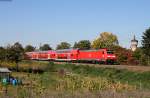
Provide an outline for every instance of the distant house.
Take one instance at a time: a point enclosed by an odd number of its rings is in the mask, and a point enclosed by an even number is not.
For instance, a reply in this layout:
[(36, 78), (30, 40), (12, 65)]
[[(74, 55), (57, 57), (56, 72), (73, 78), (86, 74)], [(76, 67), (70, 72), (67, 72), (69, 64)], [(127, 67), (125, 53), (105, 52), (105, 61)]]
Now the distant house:
[(0, 78), (5, 78), (3, 77), (8, 78), (10, 77), (10, 75), (11, 71), (7, 68), (0, 68)]

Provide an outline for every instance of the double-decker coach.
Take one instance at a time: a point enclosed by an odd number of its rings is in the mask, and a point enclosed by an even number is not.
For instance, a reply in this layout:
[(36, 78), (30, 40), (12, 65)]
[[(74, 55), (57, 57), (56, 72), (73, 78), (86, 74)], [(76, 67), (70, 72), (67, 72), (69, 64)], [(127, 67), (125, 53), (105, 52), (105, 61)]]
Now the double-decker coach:
[(30, 59), (35, 60), (48, 60), (63, 61), (88, 61), (97, 62), (110, 63), (114, 63), (116, 61), (116, 57), (114, 53), (113, 52), (113, 51), (106, 49), (88, 50), (72, 49), (63, 49), (61, 50), (57, 50), (53, 51), (55, 50), (44, 51), (28, 52), (26, 54)]
[(54, 60), (58, 61), (57, 60), (61, 61), (65, 60), (63, 61), (74, 61), (78, 60), (78, 51), (80, 50), (76, 49), (64, 49), (60, 50), (56, 50), (56, 59)]
[(27, 59), (36, 60), (54, 60), (56, 58), (55, 55), (55, 51), (51, 50), (47, 50), (49, 51), (41, 51), (27, 52), (25, 54)]

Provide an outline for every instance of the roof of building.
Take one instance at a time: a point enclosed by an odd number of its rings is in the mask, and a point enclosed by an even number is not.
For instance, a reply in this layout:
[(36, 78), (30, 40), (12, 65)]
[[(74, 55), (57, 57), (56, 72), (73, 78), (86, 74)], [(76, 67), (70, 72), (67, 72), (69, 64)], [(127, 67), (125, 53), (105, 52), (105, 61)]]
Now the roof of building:
[(134, 42), (138, 42), (138, 39), (137, 41), (134, 34), (134, 38), (130, 41)]
[(11, 71), (7, 68), (0, 68), (0, 72), (3, 73), (10, 73)]

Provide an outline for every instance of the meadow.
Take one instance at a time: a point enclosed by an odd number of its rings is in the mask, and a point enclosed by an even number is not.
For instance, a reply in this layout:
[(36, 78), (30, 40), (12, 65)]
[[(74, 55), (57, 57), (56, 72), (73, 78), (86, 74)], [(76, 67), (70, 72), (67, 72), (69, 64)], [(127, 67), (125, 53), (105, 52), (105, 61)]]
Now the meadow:
[(70, 98), (86, 98), (84, 97), (91, 98), (121, 98), (119, 97), (128, 98), (149, 98), (150, 94), (149, 92), (150, 90), (150, 72), (134, 72), (126, 70), (121, 69), (107, 68), (98, 68), (86, 66), (70, 64), (71, 63), (63, 64), (55, 64), (52, 62), (30, 61), (24, 61), (19, 63), (19, 72), (15, 72), (15, 64), (9, 62), (1, 64), (1, 66), (6, 66), (13, 70), (12, 74), (11, 75), (20, 79), (23, 81), (23, 85), (15, 86), (10, 85), (4, 86), (1, 84), (0, 88), (2, 92), (4, 90), (3, 89), (7, 88), (7, 93), (1, 92), (1, 97), (16, 98)]

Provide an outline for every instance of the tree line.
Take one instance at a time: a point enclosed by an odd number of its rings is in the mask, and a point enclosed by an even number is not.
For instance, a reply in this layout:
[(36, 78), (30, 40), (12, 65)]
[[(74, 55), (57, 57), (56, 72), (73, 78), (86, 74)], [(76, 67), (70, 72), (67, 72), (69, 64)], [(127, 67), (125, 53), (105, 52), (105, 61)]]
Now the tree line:
[[(108, 32), (104, 32), (100, 33), (100, 35), (91, 42), (88, 40), (82, 40), (77, 42), (76, 41), (72, 47), (71, 44), (67, 42), (61, 42), (61, 43), (57, 45), (56, 49), (64, 49), (77, 48), (85, 50), (86, 49), (94, 49), (107, 48), (115, 51), (113, 52), (117, 55), (118, 59), (118, 63), (123, 64), (129, 64), (150, 65), (150, 28), (149, 28), (143, 32), (142, 41), (142, 46), (137, 49), (133, 52), (129, 49), (124, 48), (119, 45), (119, 42), (117, 36), (112, 33)], [(37, 50), (45, 51), (48, 50), (53, 50), (53, 49), (49, 44), (45, 44), (41, 45), (38, 49), (35, 47), (31, 45), (27, 45), (24, 47), (18, 42), (17, 42), (12, 45), (9, 45), (5, 47), (0, 46), (0, 62), (7, 61), (16, 62), (16, 64), (23, 59), (24, 59), (24, 54), (25, 52), (29, 52)]]

